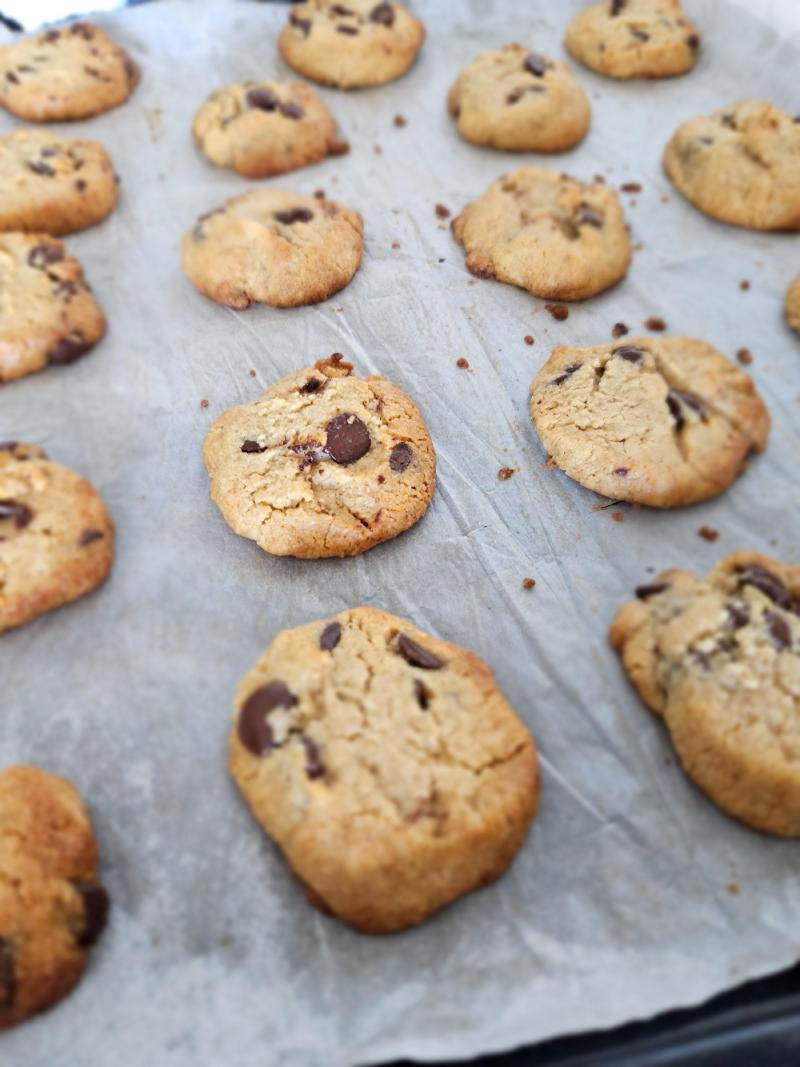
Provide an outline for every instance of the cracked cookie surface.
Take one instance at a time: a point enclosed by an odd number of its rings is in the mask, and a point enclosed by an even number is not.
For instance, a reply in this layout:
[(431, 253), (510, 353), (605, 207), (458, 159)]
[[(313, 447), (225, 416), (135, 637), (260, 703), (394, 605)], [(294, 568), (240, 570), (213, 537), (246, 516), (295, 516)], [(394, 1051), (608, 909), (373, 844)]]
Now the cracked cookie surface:
[(108, 895), (98, 880), (96, 844), (88, 814), (80, 796), (69, 781), (30, 766), (13, 766), (0, 771), (0, 1031), (48, 1008), (70, 992), (86, 969), (89, 951), (104, 930), (109, 908)]
[(278, 40), (279, 52), (286, 63), (301, 75), (319, 83), (345, 89), (380, 85), (402, 76), (410, 68), (425, 37), (424, 25), (400, 3), (377, 3), (373, 0), (347, 0), (346, 4), (326, 0), (312, 0), (294, 6)]
[(0, 231), (22, 231), (60, 236), (94, 226), (112, 211), (118, 199), (117, 181), (110, 157), (100, 145), (92, 141), (63, 139), (45, 130), (21, 129), (0, 137), (0, 186), (4, 191), (0, 208)]
[(105, 333), (105, 317), (90, 292), (78, 260), (68, 252), (60, 241), (43, 234), (0, 233), (0, 383), (22, 377), (48, 366), (72, 363), (91, 349)]
[(271, 554), (311, 558), (356, 555), (406, 530), (424, 515), (435, 488), (436, 459), (430, 437), (418, 408), (402, 391), (380, 375), (359, 379), (338, 355), (281, 378), (255, 401), (226, 411), (210, 428), (204, 445), (204, 459), (211, 478), (211, 496), (232, 529)]
[(668, 570), (637, 590), (637, 599), (620, 608), (611, 628), (611, 641), (620, 654), (629, 678), (647, 705), (664, 720), (684, 770), (719, 807), (757, 829), (792, 837), (800, 837), (800, 567), (789, 566), (754, 552), (740, 551), (723, 559), (703, 581), (682, 570)]
[(560, 152), (574, 146), (585, 136), (589, 126), (590, 108), (586, 94), (566, 64), (528, 50), (520, 44), (512, 43), (499, 50), (483, 53), (461, 72), (448, 94), (448, 109), (463, 137), (473, 143), (511, 151)]
[(566, 29), (565, 44), (571, 54), (586, 66), (606, 76), (618, 79), (647, 78), (662, 78), (684, 74), (694, 68), (701, 42), (697, 28), (686, 16), (679, 0), (604, 0), (589, 7), (574, 17)]
[(202, 293), (219, 303), (241, 310), (254, 301), (277, 307), (291, 307), (321, 302), (347, 285), (361, 264), (363, 248), (363, 224), (360, 214), (325, 198), (302, 196), (279, 188), (257, 189), (227, 201), (225, 206), (200, 217), (194, 228), (183, 237), (182, 263), (185, 274)]
[(43, 122), (84, 119), (118, 106), (128, 98), (138, 82), (140, 70), (130, 56), (93, 23), (81, 20), (59, 29), (53, 28), (0, 48), (0, 105), (16, 116), (28, 121)]
[(431, 636), (404, 620), (372, 608), (359, 607), (279, 634), (237, 689), (235, 721), (230, 736), (230, 770), (257, 820), (281, 848), (312, 902), (362, 932), (383, 933), (413, 925), (463, 894), (499, 879), (519, 850), (536, 809), (538, 794), (537, 756), (531, 735), (502, 695), (489, 668), (473, 653)]
[(785, 300), (785, 308), (787, 321), (791, 328), (800, 334), (800, 275), (798, 275), (791, 284), (787, 292)]
[(760, 101), (741, 101), (710, 115), (694, 118), (679, 126), (665, 149), (663, 161), (667, 175), (679, 191), (696, 207), (713, 218), (738, 226), (759, 230), (800, 230), (800, 123), (771, 103)]
[(451, 223), (455, 239), (465, 247), (467, 268), (478, 277), (494, 279), (524, 288), (534, 295), (545, 299), (580, 300), (588, 298), (618, 282), (629, 268), (631, 249), (622, 209), (615, 193), (602, 184), (586, 185), (570, 177), (547, 170), (522, 167), (495, 181), (479, 199), (467, 205)]
[(235, 84), (212, 93), (197, 113), (193, 125), (194, 139), (209, 160), (216, 165), (229, 168), (246, 177), (257, 178), (280, 174), (319, 162), (330, 154), (342, 154), (349, 146), (338, 138), (336, 122), (327, 107), (311, 88), (299, 82), (287, 83), (265, 81)]
[(721, 493), (739, 474), (751, 453), (764, 450), (771, 421), (750, 377), (705, 341), (681, 338), (642, 338), (619, 344), (583, 348), (557, 347), (531, 386), (531, 416), (540, 440), (558, 466), (581, 485), (611, 498), (659, 507), (688, 505)]
[(92, 590), (106, 578), (114, 556), (114, 527), (100, 496), (88, 482), (67, 468), (49, 460), (41, 449), (9, 441), (0, 445), (0, 633), (30, 621), (45, 612), (76, 599)]

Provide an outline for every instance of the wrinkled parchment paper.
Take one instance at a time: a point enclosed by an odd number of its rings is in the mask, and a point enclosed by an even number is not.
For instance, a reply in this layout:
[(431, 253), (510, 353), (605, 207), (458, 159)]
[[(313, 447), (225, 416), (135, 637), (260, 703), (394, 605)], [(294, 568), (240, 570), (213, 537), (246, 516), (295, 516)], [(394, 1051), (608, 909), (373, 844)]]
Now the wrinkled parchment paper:
[[(726, 819), (682, 776), (663, 731), (630, 690), (605, 636), (611, 616), (653, 569), (682, 564), (703, 572), (728, 551), (748, 545), (798, 563), (800, 343), (782, 323), (781, 298), (800, 265), (799, 237), (751, 233), (709, 221), (680, 198), (660, 172), (660, 150), (679, 121), (745, 96), (764, 97), (796, 112), (800, 13), (795, 4), (694, 0), (689, 5), (705, 36), (696, 73), (656, 84), (618, 84), (579, 70), (594, 107), (591, 133), (577, 150), (544, 162), (579, 177), (642, 182), (643, 192), (623, 198), (638, 250), (626, 281), (555, 323), (539, 301), (508, 286), (472, 279), (434, 204), (457, 210), (522, 159), (462, 143), (444, 112), (444, 95), (456, 72), (478, 52), (516, 38), (554, 56), (578, 0), (417, 0), (430, 37), (412, 74), (384, 88), (346, 94), (322, 90), (352, 144), (352, 154), (274, 181), (308, 194), (321, 187), (365, 214), (366, 250), (362, 268), (348, 289), (318, 307), (233, 313), (199, 296), (179, 270), (179, 239), (199, 214), (249, 187), (242, 178), (207, 164), (190, 141), (191, 116), (210, 90), (235, 80), (290, 75), (275, 50), (286, 7), (224, 0), (164, 0), (101, 20), (143, 65), (143, 82), (127, 106), (59, 132), (96, 138), (108, 147), (122, 177), (121, 205), (102, 226), (69, 239), (109, 316), (109, 338), (83, 362), (7, 385), (0, 394), (0, 437), (34, 440), (100, 487), (119, 526), (118, 558), (111, 581), (102, 591), (2, 638), (0, 653), (0, 764), (30, 761), (71, 777), (91, 803), (115, 910), (81, 987), (57, 1009), (0, 1037), (1, 1067), (337, 1065), (410, 1057), (463, 1057), (690, 1005), (743, 980), (788, 966), (800, 953), (799, 844), (768, 839)], [(511, 872), (494, 888), (474, 894), (410, 933), (375, 940), (360, 936), (312, 911), (227, 777), (225, 744), (235, 684), (278, 631), (359, 603), (381, 606), (483, 655), (540, 744), (544, 779), (540, 817)], [(407, 534), (356, 559), (312, 562), (270, 558), (228, 529), (209, 500), (200, 442), (215, 415), (255, 396), (277, 377), (335, 350), (353, 356), (360, 372), (385, 372), (420, 404), (439, 452), (440, 483), (428, 516)], [(671, 334), (704, 337), (729, 355), (746, 346), (775, 422), (769, 449), (725, 495), (707, 504), (671, 512), (594, 508), (601, 500), (547, 466), (527, 414), (527, 386), (554, 344), (601, 344), (620, 320), (636, 335), (652, 314), (666, 318)], [(701, 524), (720, 530), (715, 544), (697, 537)]]

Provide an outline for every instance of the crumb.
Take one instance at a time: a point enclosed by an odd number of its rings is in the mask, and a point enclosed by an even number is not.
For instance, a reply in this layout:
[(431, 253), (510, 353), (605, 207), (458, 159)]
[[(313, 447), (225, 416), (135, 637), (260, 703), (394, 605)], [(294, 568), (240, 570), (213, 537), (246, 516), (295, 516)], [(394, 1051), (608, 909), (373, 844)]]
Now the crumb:
[(556, 321), (563, 321), (567, 319), (569, 315), (569, 309), (565, 304), (549, 303), (545, 305), (546, 309)]
[(660, 197), (660, 202), (665, 204), (669, 202), (669, 197), (665, 195), (664, 195)]
[(557, 467), (556, 463), (552, 456), (548, 456), (543, 466), (553, 469)]
[(450, 216), (451, 212), (445, 205), (438, 203), (435, 206), (435, 212), (436, 216), (440, 219), (446, 219)]
[(605, 177), (599, 173), (594, 176), (594, 183), (605, 184)]
[(779, 542), (776, 538), (771, 538), (773, 539), (770, 539), (769, 543), (771, 547), (777, 547)]
[(745, 291), (749, 290), (751, 286), (750, 280), (743, 279), (739, 284), (740, 290)]
[(752, 354), (749, 349), (743, 347), (738, 350), (736, 354), (737, 359), (741, 364), (748, 365), (752, 364), (753, 360)]
[(522, 588), (528, 590), (535, 588), (536, 583), (534, 579), (529, 577), (525, 577), (522, 581)]
[(627, 182), (621, 185), (621, 190), (626, 193), (638, 193), (642, 191), (642, 185), (637, 182)]
[(611, 518), (616, 522), (623, 522), (625, 517), (622, 512), (611, 512)]
[(467, 284), (471, 286), (477, 284), (478, 280), (479, 279), (473, 278), (472, 278), (467, 280)]
[(697, 532), (700, 537), (707, 541), (711, 542), (716, 541), (719, 536), (719, 532), (712, 528), (704, 525), (699, 528)]
[(347, 154), (350, 152), (350, 143), (346, 140), (342, 139), (338, 139), (332, 143), (329, 149), (330, 156), (339, 156)]
[(203, 408), (208, 408), (210, 402), (206, 399), (201, 399), (200, 403), (200, 407)]
[(313, 194), (314, 198), (322, 200), (326, 199), (325, 198), (325, 191), (322, 189), (317, 189)]
[(400, 243), (396, 241), (392, 243), (391, 248), (394, 250), (399, 250), (401, 247)]
[(645, 328), (654, 332), (662, 332), (667, 329), (667, 325), (664, 319), (655, 316), (647, 319), (644, 324)]
[(640, 242), (638, 243), (637, 243), (632, 246), (632, 250), (635, 252), (641, 251), (643, 250), (645, 246)]
[(394, 116), (393, 123), (395, 127), (400, 128), (407, 126), (407, 121), (403, 115), (398, 114)]
[(249, 375), (254, 378), (258, 375), (257, 374), (256, 370), (252, 369), (249, 371)]
[(534, 337), (530, 335), (526, 335), (524, 338), (524, 343), (530, 346), (535, 343)]
[(501, 480), (508, 480), (515, 473), (515, 469), (507, 467), (503, 467), (498, 472), (498, 478)]
[(735, 896), (739, 895), (740, 891), (740, 886), (736, 882), (732, 882), (727, 885), (727, 891), (730, 895)]
[(617, 322), (612, 329), (612, 337), (617, 338), (621, 337), (629, 333), (629, 328), (624, 322)]
[(456, 361), (456, 364), (459, 368), (468, 370), (471, 369), (469, 361), (466, 358), (462, 357)]
[(382, 155), (382, 149), (380, 145), (377, 144), (373, 146), (373, 148), (374, 154), (378, 155)]

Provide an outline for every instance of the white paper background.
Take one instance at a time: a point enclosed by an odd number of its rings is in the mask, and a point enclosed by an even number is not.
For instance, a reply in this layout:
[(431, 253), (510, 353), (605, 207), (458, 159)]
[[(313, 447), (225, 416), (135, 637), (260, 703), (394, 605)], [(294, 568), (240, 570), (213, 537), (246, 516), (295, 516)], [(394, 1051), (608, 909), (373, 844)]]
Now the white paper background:
[[(72, 777), (92, 805), (114, 908), (112, 922), (79, 989), (55, 1011), (0, 1037), (1, 1067), (132, 1065), (342, 1065), (404, 1056), (452, 1058), (615, 1023), (700, 1000), (749, 977), (785, 967), (800, 955), (799, 846), (751, 833), (718, 813), (677, 770), (664, 732), (630, 692), (605, 636), (613, 611), (654, 568), (683, 564), (704, 572), (720, 555), (747, 545), (798, 562), (798, 432), (800, 344), (782, 323), (781, 298), (800, 265), (797, 236), (750, 233), (708, 221), (673, 192), (660, 170), (660, 150), (679, 120), (747, 96), (768, 98), (796, 113), (800, 12), (795, 4), (695, 0), (689, 5), (705, 36), (696, 73), (656, 84), (616, 84), (580, 70), (594, 109), (591, 133), (577, 151), (543, 162), (583, 178), (643, 182), (641, 195), (623, 198), (639, 250), (625, 282), (555, 323), (537, 300), (508, 286), (471, 280), (449, 232), (433, 215), (437, 201), (457, 211), (505, 169), (535, 160), (475, 148), (461, 141), (444, 112), (444, 92), (460, 67), (481, 50), (515, 38), (559, 56), (564, 25), (580, 1), (461, 0), (417, 2), (430, 37), (411, 75), (385, 88), (349, 94), (324, 91), (353, 147), (350, 155), (278, 180), (307, 194), (321, 187), (365, 214), (364, 266), (346, 291), (317, 308), (229, 312), (198, 295), (179, 271), (178, 240), (199, 214), (248, 187), (237, 175), (213, 168), (193, 149), (191, 115), (211, 89), (235, 80), (288, 75), (273, 46), (286, 8), (221, 0), (166, 0), (102, 20), (143, 65), (143, 83), (126, 107), (60, 132), (94, 137), (108, 146), (122, 176), (121, 205), (101, 227), (69, 239), (111, 320), (108, 340), (84, 361), (6, 386), (0, 394), (0, 437), (34, 440), (100, 487), (119, 525), (118, 560), (103, 591), (3, 638), (0, 653), (0, 764), (28, 760)], [(540, 742), (544, 775), (541, 814), (514, 868), (497, 887), (469, 897), (415, 931), (381, 940), (361, 937), (310, 910), (276, 852), (249, 816), (224, 768), (233, 687), (278, 630), (361, 603), (379, 605), (482, 654)], [(203, 435), (218, 412), (254, 397), (276, 377), (338, 349), (354, 357), (360, 372), (384, 371), (421, 405), (437, 446), (441, 479), (430, 513), (414, 530), (358, 559), (312, 562), (270, 558), (229, 531), (209, 501), (200, 455)], [(775, 416), (770, 448), (722, 498), (692, 509), (663, 513), (625, 508), (622, 524), (592, 507), (598, 499), (546, 465), (527, 415), (527, 386), (554, 344), (603, 343), (618, 319), (634, 327), (653, 314), (667, 318), (671, 333), (704, 337), (731, 355), (742, 345), (754, 351), (753, 373)], [(714, 545), (696, 536), (703, 523), (721, 531)], [(503, 465), (520, 469), (507, 483), (496, 478)]]

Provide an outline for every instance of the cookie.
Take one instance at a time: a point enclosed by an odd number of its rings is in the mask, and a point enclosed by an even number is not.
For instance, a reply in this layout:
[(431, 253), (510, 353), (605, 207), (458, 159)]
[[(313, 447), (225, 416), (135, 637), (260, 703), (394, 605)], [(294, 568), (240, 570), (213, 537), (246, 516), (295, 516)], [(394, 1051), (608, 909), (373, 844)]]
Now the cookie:
[(642, 338), (619, 344), (582, 348), (556, 347), (531, 386), (530, 411), (539, 438), (557, 466), (583, 486), (613, 499), (663, 508), (688, 505), (723, 492), (743, 470), (750, 454), (765, 449), (770, 423), (769, 415), (749, 376), (709, 344), (701, 340), (682, 338)]
[(800, 334), (800, 275), (798, 275), (791, 284), (787, 292), (785, 302), (785, 308), (787, 320), (791, 328)]
[(530, 51), (520, 44), (514, 43), (481, 55), (460, 73), (447, 98), (448, 109), (461, 135), (471, 143), (512, 151), (560, 152), (572, 147), (582, 140), (589, 128), (590, 108), (587, 96), (566, 64)]
[(479, 199), (467, 205), (452, 222), (453, 237), (466, 248), (466, 266), (476, 277), (491, 278), (524, 288), (537, 297), (580, 301), (604, 290), (623, 278), (631, 260), (631, 249), (622, 209), (615, 193), (603, 184), (586, 185), (566, 175), (545, 170), (523, 167), (496, 180)]
[(363, 933), (386, 933), (414, 925), (461, 895), (495, 881), (506, 871), (522, 844), (537, 807), (539, 783), (536, 750), (530, 734), (501, 693), (489, 668), (474, 653), (433, 637), (403, 619), (372, 608), (360, 607), (279, 634), (237, 689), (235, 721), (230, 736), (230, 770), (258, 822), (277, 843), (314, 904)]
[(800, 230), (800, 122), (769, 103), (760, 101), (743, 101), (703, 117), (691, 119), (678, 128), (665, 149), (663, 160), (666, 173), (679, 191), (696, 207), (711, 217), (734, 225), (757, 230)]
[(259, 399), (224, 412), (209, 429), (203, 455), (212, 482), (211, 495), (229, 526), (273, 555), (307, 558), (353, 556), (401, 533), (424, 516), (435, 488), (436, 460), (431, 440), (418, 408), (403, 392), (381, 375), (359, 379), (338, 353), (330, 358), (283, 377), (263, 393)]
[(572, 19), (567, 27), (565, 43), (571, 54), (586, 66), (605, 76), (617, 79), (673, 77), (690, 71), (696, 63), (701, 41), (697, 27), (687, 18), (679, 0), (604, 0), (587, 8)]
[(92, 22), (80, 21), (59, 29), (52, 28), (0, 48), (0, 105), (19, 118), (34, 122), (53, 122), (84, 119), (116, 107), (128, 98), (138, 82), (139, 70), (132, 58)]
[(198, 111), (193, 124), (195, 142), (213, 164), (231, 169), (248, 178), (260, 178), (287, 172), (319, 162), (329, 154), (340, 155), (350, 147), (338, 137), (336, 122), (327, 107), (311, 88), (299, 82), (284, 84), (272, 81), (256, 83), (251, 81), (230, 86), (213, 93)]
[(252, 301), (278, 307), (291, 307), (321, 302), (346, 286), (360, 266), (363, 249), (363, 222), (360, 215), (338, 203), (319, 197), (310, 197), (275, 188), (257, 189), (226, 201), (225, 206), (201, 216), (194, 228), (185, 235), (182, 245), (182, 267), (187, 276), (200, 291), (220, 304), (244, 310)]
[(412, 64), (425, 38), (425, 27), (401, 3), (377, 3), (373, 0), (350, 0), (345, 4), (321, 0), (312, 0), (294, 6), (278, 40), (278, 47), (283, 60), (299, 74), (319, 83), (345, 89), (380, 85), (404, 75)]
[(3, 191), (0, 207), (0, 231), (23, 231), (57, 236), (74, 232), (96, 225), (112, 211), (118, 199), (117, 180), (110, 157), (98, 143), (84, 140), (66, 140), (44, 130), (21, 129), (0, 137), (0, 187)]
[(0, 383), (23, 377), (48, 365), (63, 365), (73, 362), (90, 350), (105, 334), (106, 322), (103, 313), (91, 294), (78, 260), (68, 252), (61, 242), (44, 234), (0, 233)]
[(628, 677), (649, 707), (663, 718), (684, 770), (720, 808), (756, 829), (790, 837), (800, 837), (800, 567), (786, 565), (754, 552), (740, 551), (723, 559), (703, 581), (682, 570), (668, 570), (637, 590), (637, 599), (620, 609), (611, 628), (611, 641), (620, 654)]
[(48, 459), (41, 449), (13, 442), (0, 445), (0, 633), (32, 620), (41, 614), (86, 594), (102, 582), (109, 573), (114, 553), (114, 527), (100, 496), (89, 483), (70, 470)]
[(87, 810), (71, 782), (31, 766), (11, 766), (0, 772), (0, 1031), (45, 1010), (67, 995), (81, 978), (88, 963), (89, 949), (96, 943), (106, 924), (110, 897), (98, 880), (98, 851)]

